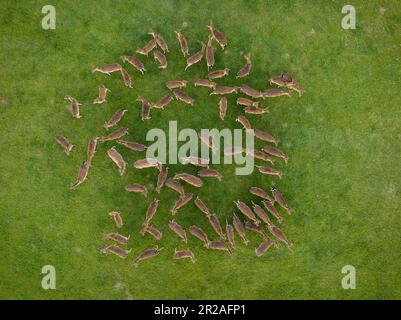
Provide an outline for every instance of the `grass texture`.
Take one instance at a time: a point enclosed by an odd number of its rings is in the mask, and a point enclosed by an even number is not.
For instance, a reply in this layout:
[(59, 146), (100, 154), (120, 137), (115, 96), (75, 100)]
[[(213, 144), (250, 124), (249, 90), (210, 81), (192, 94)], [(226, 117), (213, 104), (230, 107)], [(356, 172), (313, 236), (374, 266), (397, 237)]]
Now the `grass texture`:
[[(356, 30), (341, 29), (342, 1), (85, 1), (79, 2), (53, 1), (57, 11), (57, 30), (42, 30), (41, 25), (43, 1), (5, 1), (0, 4), (0, 155), (0, 298), (7, 299), (396, 299), (401, 298), (401, 228), (400, 165), (401, 143), (400, 48), (401, 4), (397, 1), (351, 1), (356, 9)], [(127, 174), (122, 177), (105, 153), (114, 143), (100, 144), (87, 180), (75, 193), (69, 189), (85, 156), (87, 140), (104, 132), (101, 126), (119, 107), (129, 109), (120, 125), (130, 127), (129, 139), (144, 143), (147, 130), (154, 128), (168, 129), (168, 120), (178, 120), (178, 128), (241, 128), (234, 120), (241, 111), (230, 96), (227, 118), (223, 123), (218, 117), (218, 97), (208, 97), (207, 89), (190, 87), (185, 91), (196, 99), (193, 108), (175, 101), (163, 111), (152, 111), (152, 119), (144, 123), (140, 119), (140, 105), (135, 100), (139, 93), (154, 101), (167, 92), (163, 82), (173, 79), (195, 80), (207, 75), (204, 61), (184, 71), (185, 61), (180, 53), (174, 30), (180, 27), (189, 41), (190, 52), (194, 53), (207, 38), (207, 24), (211, 19), (230, 41), (224, 53), (216, 47), (216, 68), (231, 67), (231, 75), (218, 83), (239, 85), (234, 73), (245, 63), (240, 54), (251, 52), (254, 70), (244, 82), (259, 89), (265, 89), (270, 76), (287, 71), (294, 75), (305, 95), (267, 100), (270, 114), (249, 117), (254, 127), (278, 136), (282, 142), (280, 146), (291, 158), (287, 166), (279, 161), (277, 167), (285, 173), (282, 180), (257, 174), (246, 176), (234, 176), (234, 166), (213, 166), (225, 175), (221, 184), (207, 178), (201, 190), (185, 188), (199, 195), (223, 221), (232, 215), (234, 199), (255, 200), (248, 192), (250, 186), (269, 188), (272, 183), (277, 185), (296, 212), (283, 223), (282, 228), (294, 244), (292, 252), (282, 247), (256, 259), (253, 249), (261, 240), (248, 232), (252, 242), (247, 248), (242, 244), (231, 258), (221, 252), (204, 249), (198, 240), (191, 238), (188, 244), (197, 257), (197, 263), (172, 260), (174, 248), (187, 248), (166, 226), (171, 217), (169, 209), (178, 195), (165, 187), (159, 196), (154, 192), (157, 170), (133, 170), (132, 163), (142, 155), (117, 147), (129, 163)], [(91, 73), (91, 66), (117, 62), (122, 54), (130, 54), (147, 42), (150, 28), (163, 35), (170, 46), (168, 70), (158, 70), (152, 58), (142, 59), (149, 71), (143, 76), (127, 65), (134, 80), (134, 89), (124, 88), (120, 77)], [(160, 198), (160, 206), (153, 223), (163, 231), (162, 254), (134, 269), (130, 263), (139, 252), (156, 244), (152, 238), (138, 234), (148, 203), (155, 197)], [(120, 210), (126, 223), (122, 233), (131, 235), (129, 246), (132, 250), (128, 261), (99, 254), (98, 248), (106, 243), (100, 236), (115, 229), (107, 213), (113, 210)], [(207, 221), (192, 203), (178, 212), (176, 220), (185, 227), (195, 223), (213, 234)], [(42, 265), (55, 265), (57, 276), (57, 290), (42, 290)], [(357, 289), (341, 289), (342, 267), (348, 263), (356, 268)], [(63, 100), (65, 93), (74, 96), (83, 103), (81, 120), (72, 119)], [(143, 183), (151, 190), (147, 199), (124, 191), (124, 186), (131, 182)], [(65, 135), (75, 146), (70, 156), (66, 156), (53, 139), (56, 134)], [(92, 105), (100, 83), (110, 88), (109, 103), (102, 105)], [(170, 167), (171, 174), (184, 170), (182, 164)]]

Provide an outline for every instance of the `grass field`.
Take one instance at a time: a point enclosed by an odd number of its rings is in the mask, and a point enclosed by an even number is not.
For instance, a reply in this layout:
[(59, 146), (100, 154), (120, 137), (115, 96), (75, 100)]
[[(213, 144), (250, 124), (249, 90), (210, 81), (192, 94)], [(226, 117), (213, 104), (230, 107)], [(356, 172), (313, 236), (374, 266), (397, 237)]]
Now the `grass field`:
[[(57, 11), (57, 30), (41, 30), (43, 1), (16, 2), (7, 0), (0, 3), (0, 244), (0, 299), (199, 299), (399, 299), (401, 295), (401, 217), (400, 178), (401, 130), (400, 59), (401, 4), (397, 1), (350, 1), (356, 8), (356, 30), (341, 29), (342, 1), (118, 1), (84, 1), (80, 5), (64, 1), (53, 1)], [(248, 116), (255, 128), (263, 129), (279, 137), (290, 160), (287, 166), (278, 161), (277, 167), (285, 173), (282, 181), (255, 173), (249, 176), (234, 176), (234, 166), (214, 166), (226, 176), (220, 184), (205, 179), (205, 186), (199, 190), (185, 188), (199, 195), (223, 221), (232, 215), (234, 199), (256, 200), (248, 194), (249, 187), (255, 185), (267, 188), (275, 182), (296, 212), (281, 226), (294, 244), (293, 252), (282, 247), (256, 259), (253, 249), (261, 240), (248, 233), (252, 241), (248, 248), (242, 244), (231, 259), (223, 253), (204, 249), (200, 242), (191, 238), (188, 245), (198, 257), (195, 264), (171, 259), (174, 248), (187, 248), (165, 226), (171, 217), (169, 210), (177, 195), (165, 188), (160, 196), (154, 193), (157, 170), (134, 170), (131, 163), (142, 156), (118, 147), (131, 166), (123, 178), (105, 153), (112, 143), (100, 144), (87, 180), (75, 193), (69, 189), (86, 154), (87, 139), (103, 133), (101, 126), (119, 107), (130, 109), (120, 124), (130, 128), (129, 139), (144, 143), (147, 130), (155, 127), (167, 129), (169, 120), (177, 120), (179, 128), (241, 128), (233, 119), (241, 112), (230, 96), (228, 115), (224, 122), (218, 119), (217, 97), (208, 97), (207, 90), (190, 87), (185, 91), (196, 99), (193, 108), (174, 101), (165, 111), (154, 110), (151, 121), (140, 122), (140, 105), (134, 100), (139, 93), (154, 101), (165, 93), (164, 82), (175, 78), (193, 80), (205, 76), (206, 68), (204, 61), (184, 72), (185, 61), (179, 51), (174, 30), (180, 27), (188, 39), (191, 53), (199, 50), (199, 40), (207, 40), (206, 24), (212, 19), (229, 40), (226, 51), (216, 53), (216, 68), (229, 67), (236, 72), (243, 64), (241, 53), (251, 52), (254, 67), (251, 76), (244, 82), (263, 90), (270, 76), (285, 71), (292, 73), (306, 93), (302, 97), (278, 98), (267, 101), (271, 113), (260, 116)], [(162, 34), (170, 46), (168, 70), (159, 71), (151, 59), (144, 60), (148, 71), (143, 77), (127, 66), (134, 79), (134, 89), (124, 88), (120, 77), (90, 73), (91, 66), (116, 62), (122, 54), (130, 54), (149, 39), (146, 33), (151, 28)], [(154, 223), (164, 232), (161, 255), (144, 263), (136, 270), (130, 263), (141, 250), (156, 245), (156, 241), (138, 234), (147, 205), (155, 196), (161, 201)], [(131, 235), (129, 246), (133, 248), (128, 261), (99, 254), (98, 249), (107, 242), (101, 239), (102, 233), (115, 230), (107, 212), (118, 209), (127, 223), (121, 233)], [(206, 219), (192, 203), (178, 212), (177, 221), (186, 227), (195, 223), (213, 234)], [(43, 265), (54, 265), (57, 273), (57, 290), (42, 290), (41, 271)], [(356, 267), (356, 290), (345, 290), (341, 288), (342, 267), (348, 263)], [(63, 100), (65, 93), (75, 96), (83, 103), (81, 120), (72, 119)], [(151, 191), (148, 199), (124, 191), (124, 186), (133, 181), (145, 184)], [(66, 156), (53, 139), (56, 134), (66, 135), (75, 146), (70, 156)], [(92, 104), (101, 82), (110, 88), (109, 103), (97, 106)], [(233, 73), (220, 83), (240, 85)], [(183, 170), (182, 164), (170, 168), (172, 174)]]

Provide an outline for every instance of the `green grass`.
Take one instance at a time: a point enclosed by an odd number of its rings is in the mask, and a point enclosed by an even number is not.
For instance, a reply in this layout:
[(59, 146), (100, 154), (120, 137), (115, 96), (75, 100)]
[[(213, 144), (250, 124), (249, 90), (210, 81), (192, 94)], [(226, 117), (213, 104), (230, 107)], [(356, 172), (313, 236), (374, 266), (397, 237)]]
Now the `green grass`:
[[(2, 1), (0, 13), (0, 153), (0, 298), (35, 299), (175, 299), (226, 298), (247, 299), (400, 299), (401, 292), (400, 144), (401, 140), (400, 47), (401, 4), (396, 1), (352, 1), (357, 13), (357, 30), (342, 30), (341, 1), (236, 1), (152, 1), (142, 2), (86, 1), (80, 5), (54, 0), (57, 11), (57, 30), (41, 30), (41, 8), (45, 3), (38, 1), (23, 2)], [(130, 109), (120, 124), (130, 128), (130, 139), (144, 143), (147, 130), (154, 127), (168, 128), (168, 120), (177, 120), (179, 128), (240, 128), (234, 120), (240, 111), (231, 96), (227, 120), (218, 120), (217, 97), (209, 98), (205, 89), (188, 88), (187, 92), (197, 100), (193, 109), (175, 101), (164, 112), (154, 111), (150, 121), (142, 124), (136, 96), (141, 93), (153, 101), (165, 94), (164, 81), (176, 78), (196, 79), (207, 73), (204, 62), (186, 71), (173, 30), (180, 26), (188, 39), (191, 53), (198, 50), (200, 40), (206, 40), (208, 32), (205, 26), (211, 18), (230, 42), (225, 52), (217, 51), (216, 68), (228, 66), (234, 71), (242, 66), (241, 52), (251, 52), (254, 68), (246, 82), (263, 90), (270, 75), (290, 71), (306, 91), (302, 97), (278, 98), (267, 102), (271, 110), (270, 114), (249, 117), (255, 128), (264, 129), (279, 137), (290, 160), (288, 165), (277, 164), (286, 173), (282, 181), (257, 174), (242, 177), (234, 175), (234, 166), (214, 166), (226, 176), (219, 185), (207, 179), (204, 188), (194, 191), (224, 220), (232, 214), (234, 200), (240, 198), (248, 202), (252, 199), (247, 190), (255, 184), (266, 188), (275, 182), (295, 209), (295, 214), (287, 218), (282, 227), (295, 246), (293, 252), (283, 248), (256, 259), (253, 250), (259, 239), (250, 235), (252, 242), (249, 247), (241, 246), (232, 259), (220, 252), (206, 250), (192, 237), (188, 245), (197, 255), (197, 264), (172, 260), (174, 247), (185, 247), (165, 226), (171, 216), (168, 211), (176, 196), (173, 191), (163, 190), (154, 224), (164, 232), (162, 254), (134, 269), (130, 263), (141, 250), (155, 245), (155, 241), (138, 234), (147, 205), (157, 195), (153, 192), (157, 175), (155, 170), (140, 171), (130, 168), (123, 178), (104, 153), (113, 143), (100, 144), (87, 180), (75, 193), (68, 189), (85, 154), (87, 140), (103, 132), (101, 125), (119, 107)], [(162, 34), (170, 45), (168, 70), (159, 71), (150, 59), (146, 60), (147, 73), (142, 77), (127, 67), (134, 76), (134, 90), (125, 88), (117, 74), (110, 77), (90, 72), (91, 65), (116, 62), (121, 54), (129, 54), (148, 39), (146, 32), (151, 28)], [(98, 248), (104, 244), (100, 234), (114, 230), (107, 212), (120, 209), (126, 222), (123, 233), (130, 234), (132, 251), (128, 261), (98, 254)], [(177, 221), (186, 227), (195, 223), (213, 234), (206, 220), (191, 204), (178, 213)], [(357, 290), (341, 289), (341, 267), (347, 264), (355, 265), (357, 272)], [(55, 265), (57, 273), (57, 290), (41, 289), (41, 267), (47, 264)], [(81, 120), (72, 119), (63, 100), (65, 94), (76, 96), (83, 103)], [(124, 191), (124, 185), (134, 181), (145, 184), (152, 190), (147, 200)], [(112, 89), (108, 104), (97, 106), (92, 104), (100, 82)], [(54, 140), (56, 134), (66, 135), (76, 146), (68, 158)], [(141, 156), (118, 147), (130, 164)], [(239, 84), (232, 74), (222, 83)], [(183, 166), (174, 166), (170, 173), (181, 171)], [(387, 9), (381, 16), (380, 7)]]

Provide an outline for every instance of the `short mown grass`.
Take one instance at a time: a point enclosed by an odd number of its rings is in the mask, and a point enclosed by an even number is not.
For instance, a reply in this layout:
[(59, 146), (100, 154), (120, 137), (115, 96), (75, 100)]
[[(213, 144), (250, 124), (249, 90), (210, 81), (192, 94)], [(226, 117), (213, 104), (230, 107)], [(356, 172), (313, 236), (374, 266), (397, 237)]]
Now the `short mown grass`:
[[(53, 1), (57, 11), (57, 29), (52, 31), (41, 30), (41, 1), (20, 2), (2, 1), (0, 13), (0, 152), (0, 298), (35, 299), (232, 299), (400, 299), (401, 293), (400, 144), (401, 140), (400, 47), (401, 4), (396, 1), (352, 1), (357, 13), (357, 29), (344, 31), (341, 27), (341, 1), (235, 1), (87, 1), (80, 3)], [(249, 234), (252, 241), (248, 247), (241, 245), (231, 259), (222, 252), (205, 250), (200, 242), (191, 238), (188, 244), (198, 258), (196, 264), (171, 259), (174, 248), (187, 248), (166, 226), (171, 217), (169, 210), (177, 195), (166, 188), (159, 196), (154, 192), (157, 170), (135, 171), (131, 163), (142, 156), (118, 147), (131, 166), (123, 178), (105, 153), (114, 143), (100, 144), (87, 180), (75, 193), (69, 188), (85, 155), (87, 139), (103, 133), (101, 126), (119, 107), (130, 109), (120, 124), (130, 128), (129, 139), (144, 143), (147, 130), (155, 127), (167, 129), (169, 120), (177, 120), (179, 128), (241, 128), (233, 119), (241, 112), (230, 96), (228, 114), (224, 123), (218, 119), (217, 97), (208, 97), (206, 89), (189, 87), (186, 92), (197, 100), (192, 108), (174, 101), (165, 111), (153, 111), (151, 121), (140, 122), (140, 106), (135, 100), (139, 93), (154, 101), (165, 93), (164, 82), (174, 78), (193, 80), (206, 74), (206, 66), (203, 62), (184, 72), (185, 61), (182, 57), (173, 31), (179, 27), (188, 38), (191, 52), (196, 52), (209, 33), (205, 26), (212, 19), (230, 42), (224, 53), (217, 49), (216, 68), (228, 66), (234, 72), (220, 83), (241, 84), (233, 76), (243, 63), (241, 53), (251, 52), (254, 66), (247, 83), (260, 89), (266, 88), (268, 77), (288, 70), (306, 92), (303, 97), (268, 99), (269, 114), (248, 117), (254, 126), (278, 136), (290, 160), (287, 166), (278, 161), (277, 167), (284, 172), (284, 180), (258, 175), (234, 176), (234, 166), (214, 166), (226, 176), (220, 184), (207, 179), (200, 190), (186, 187), (203, 199), (223, 222), (232, 215), (234, 199), (256, 200), (247, 193), (251, 185), (269, 188), (272, 183), (277, 185), (296, 212), (283, 223), (282, 228), (294, 244), (293, 252), (281, 247), (257, 259), (253, 251), (261, 239)], [(151, 28), (161, 33), (170, 45), (168, 70), (160, 71), (150, 58), (144, 60), (149, 71), (143, 77), (127, 66), (134, 79), (134, 89), (126, 89), (117, 75), (108, 76), (90, 73), (91, 66), (115, 62), (123, 54), (130, 54), (149, 39), (146, 33)], [(152, 238), (138, 234), (147, 205), (155, 196), (161, 200), (154, 224), (164, 232), (161, 255), (144, 263), (136, 270), (130, 263), (140, 251), (156, 244)], [(107, 212), (120, 210), (126, 223), (122, 233), (131, 235), (129, 261), (99, 254), (98, 249), (104, 244), (101, 235), (114, 229)], [(192, 203), (178, 212), (177, 221), (186, 227), (195, 223), (213, 234), (206, 220)], [(344, 291), (341, 286), (341, 268), (348, 263), (356, 267), (357, 289)], [(57, 272), (57, 290), (41, 289), (41, 267), (54, 264)], [(65, 94), (75, 96), (83, 103), (81, 120), (72, 119), (63, 100)], [(145, 184), (151, 191), (147, 199), (125, 192), (124, 186), (133, 181)], [(111, 88), (109, 103), (98, 106), (92, 104), (100, 82)], [(56, 134), (66, 135), (76, 147), (68, 158), (54, 140)], [(184, 170), (183, 166), (171, 166), (171, 174)]]

